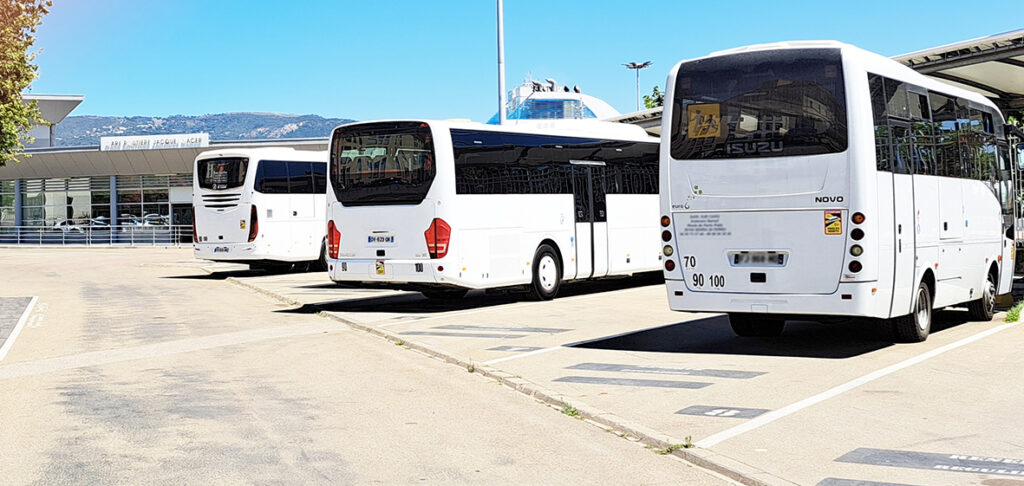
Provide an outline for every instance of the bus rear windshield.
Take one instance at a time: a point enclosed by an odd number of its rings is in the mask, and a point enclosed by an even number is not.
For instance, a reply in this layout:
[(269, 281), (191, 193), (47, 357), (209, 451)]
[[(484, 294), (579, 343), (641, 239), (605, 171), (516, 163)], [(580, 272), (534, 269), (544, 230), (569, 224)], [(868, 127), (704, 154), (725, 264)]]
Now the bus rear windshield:
[(360, 125), (336, 130), (332, 138), (330, 176), (337, 200), (347, 206), (418, 204), (425, 198), (435, 175), (433, 143), (429, 127), (421, 122), (396, 122)]
[(677, 77), (672, 110), (671, 154), (674, 159), (722, 159), (811, 155), (843, 152), (848, 146), (846, 103), (840, 49), (794, 49), (743, 53), (705, 59), (682, 64)]
[(235, 158), (221, 158), (200, 160), (197, 165), (198, 184), (201, 189), (220, 190), (237, 188), (245, 184), (248, 158)]

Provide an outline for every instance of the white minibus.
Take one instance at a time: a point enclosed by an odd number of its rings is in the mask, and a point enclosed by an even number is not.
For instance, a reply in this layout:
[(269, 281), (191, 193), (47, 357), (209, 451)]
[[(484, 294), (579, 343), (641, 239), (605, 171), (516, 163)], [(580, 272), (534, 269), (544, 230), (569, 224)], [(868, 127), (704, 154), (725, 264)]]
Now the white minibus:
[(660, 248), (657, 242), (657, 141), (637, 126), (586, 120), (522, 122), (513, 127), (449, 121), (381, 121), (343, 125), (334, 131), (330, 146), (328, 229), (329, 275), (333, 281), (421, 291), (430, 298), (462, 297), (467, 290), (523, 286), (537, 299), (553, 299), (562, 281), (626, 275), (660, 270)]
[(294, 267), (305, 270), (325, 265), (326, 152), (276, 148), (226, 149), (202, 152), (195, 160), (193, 181), (194, 229), (194, 254), (196, 258), (217, 261), (249, 264), (252, 268), (281, 271)]
[(785, 320), (860, 317), (887, 320), (897, 341), (924, 341), (931, 330), (933, 309), (966, 305), (973, 320), (991, 320), (996, 295), (1010, 292), (1014, 265), (1012, 164), (1002, 115), (993, 103), (981, 95), (929, 78), (885, 57), (837, 42), (789, 42), (740, 48), (678, 63), (668, 77), (660, 155), (664, 269), (670, 308), (682, 311), (727, 312), (734, 332), (742, 336), (774, 336), (782, 333)]

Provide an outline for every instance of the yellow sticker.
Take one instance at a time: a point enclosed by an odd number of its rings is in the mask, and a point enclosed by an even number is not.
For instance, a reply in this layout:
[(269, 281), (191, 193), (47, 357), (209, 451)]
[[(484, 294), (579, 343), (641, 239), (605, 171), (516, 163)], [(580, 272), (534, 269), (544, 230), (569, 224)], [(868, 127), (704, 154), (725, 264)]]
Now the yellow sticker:
[(246, 224), (245, 220), (240, 220), (240, 224), (239, 225), (240, 229), (245, 229), (246, 225)]
[(842, 224), (842, 212), (838, 210), (830, 210), (824, 212), (824, 230), (826, 235), (840, 235), (843, 233)]
[(688, 138), (709, 138), (721, 136), (721, 125), (720, 104), (692, 104), (687, 106), (688, 122)]
[(379, 260), (375, 262), (375, 270), (377, 275), (385, 275), (385, 265), (384, 261)]

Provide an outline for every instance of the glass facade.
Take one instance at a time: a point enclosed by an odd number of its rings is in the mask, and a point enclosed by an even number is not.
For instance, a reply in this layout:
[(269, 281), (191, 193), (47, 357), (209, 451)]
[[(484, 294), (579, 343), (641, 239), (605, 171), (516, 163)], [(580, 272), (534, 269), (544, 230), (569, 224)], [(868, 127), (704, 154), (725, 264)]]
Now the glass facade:
[(151, 225), (188, 224), (171, 221), (172, 207), (169, 194), (175, 188), (192, 188), (192, 174), (177, 174), (157, 176), (117, 176), (112, 187), (110, 176), (94, 177), (10, 180), (0, 181), (0, 226), (15, 226), (17, 221), (16, 189), (20, 188), (21, 226), (59, 227), (64, 225), (83, 226), (109, 226), (113, 218), (112, 210), (116, 207), (118, 223), (124, 225)]

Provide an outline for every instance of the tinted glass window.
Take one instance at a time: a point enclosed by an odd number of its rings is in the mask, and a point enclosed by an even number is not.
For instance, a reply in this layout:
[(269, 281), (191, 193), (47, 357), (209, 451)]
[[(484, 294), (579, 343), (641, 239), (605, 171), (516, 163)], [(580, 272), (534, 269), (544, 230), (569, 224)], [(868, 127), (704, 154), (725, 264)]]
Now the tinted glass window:
[(429, 126), (418, 122), (390, 122), (343, 127), (335, 131), (332, 138), (330, 160), (330, 175), (337, 200), (344, 205), (352, 206), (361, 205), (417, 204), (425, 198), (435, 175), (434, 146)]
[(289, 174), (289, 192), (292, 194), (314, 194), (314, 185), (312, 167), (312, 162), (287, 162)]
[(318, 194), (325, 194), (327, 187), (327, 163), (313, 162), (312, 167), (313, 174), (314, 192)]
[(257, 170), (255, 185), (255, 190), (265, 194), (287, 194), (289, 191), (289, 186), (287, 162), (281, 161), (276, 161), (264, 160), (259, 162)]
[(955, 103), (952, 98), (932, 91), (929, 95), (934, 133), (936, 174), (954, 177), (959, 177), (961, 173), (957, 143), (957, 120)]
[(878, 170), (887, 171), (891, 171), (891, 143), (889, 129), (887, 123), (887, 108), (884, 84), (884, 78), (873, 74), (869, 74), (869, 89), (873, 112), (874, 128), (876, 151), (876, 164)]
[(842, 152), (848, 147), (846, 102), (840, 53), (839, 49), (796, 49), (735, 54), (694, 61), (681, 65), (676, 81), (671, 129), (671, 156), (677, 159), (704, 159), (809, 155)]
[(236, 188), (244, 185), (248, 160), (247, 158), (219, 158), (217, 159), (205, 159), (197, 162), (197, 175), (199, 187), (203, 189), (220, 190)]

